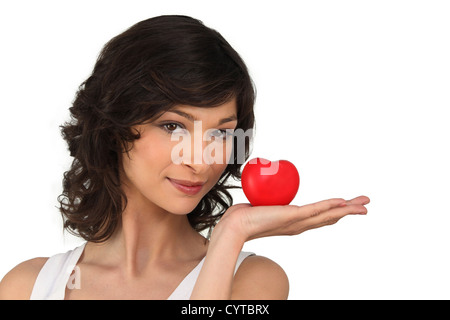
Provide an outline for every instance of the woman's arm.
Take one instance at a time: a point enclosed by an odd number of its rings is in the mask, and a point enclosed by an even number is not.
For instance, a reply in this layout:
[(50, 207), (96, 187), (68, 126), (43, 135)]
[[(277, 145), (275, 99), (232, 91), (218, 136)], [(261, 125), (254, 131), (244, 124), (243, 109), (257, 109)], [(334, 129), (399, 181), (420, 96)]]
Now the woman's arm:
[(190, 299), (210, 299), (214, 300), (231, 299), (231, 294), (234, 270), (238, 256), (244, 244), (244, 240), (232, 232), (232, 228), (227, 228), (225, 224), (218, 223), (211, 236), (206, 257), (192, 294)]
[(237, 259), (240, 252), (245, 241), (237, 235), (234, 228), (230, 225), (231, 219), (218, 224), (213, 233), (210, 242), (207, 255), (195, 287), (190, 299), (216, 299), (220, 300), (225, 299), (286, 299), (288, 295), (289, 285), (287, 277), (282, 268), (270, 259), (260, 256), (251, 256), (245, 259), (234, 276), (234, 271)]
[(333, 224), (345, 216), (351, 214), (367, 214), (367, 209), (363, 206), (370, 202), (369, 198), (362, 196), (349, 201), (340, 198), (326, 200), (303, 206), (265, 206), (253, 207), (247, 204), (241, 204), (230, 207), (213, 231), (205, 261), (190, 299), (229, 299), (233, 298), (246, 299), (283, 299), (287, 297), (288, 283), (286, 276), (280, 267), (270, 260), (260, 257), (247, 261), (246, 266), (240, 274), (233, 277), (236, 261), (245, 241), (263, 237), (279, 235), (294, 235), (299, 234), (307, 230)]

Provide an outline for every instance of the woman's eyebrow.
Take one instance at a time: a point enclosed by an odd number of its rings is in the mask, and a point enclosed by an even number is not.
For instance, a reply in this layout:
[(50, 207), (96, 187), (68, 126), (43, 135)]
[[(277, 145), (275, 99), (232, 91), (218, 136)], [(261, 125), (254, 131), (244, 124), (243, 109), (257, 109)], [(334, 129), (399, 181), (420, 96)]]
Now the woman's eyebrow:
[[(190, 121), (199, 121), (199, 119), (188, 113), (184, 112), (180, 110), (170, 110), (166, 112), (170, 112), (175, 113), (177, 114), (183, 117), (184, 117)], [(230, 116), (222, 119), (218, 122), (218, 126), (219, 125), (229, 122), (238, 120), (237, 119), (237, 116), (234, 114)]]

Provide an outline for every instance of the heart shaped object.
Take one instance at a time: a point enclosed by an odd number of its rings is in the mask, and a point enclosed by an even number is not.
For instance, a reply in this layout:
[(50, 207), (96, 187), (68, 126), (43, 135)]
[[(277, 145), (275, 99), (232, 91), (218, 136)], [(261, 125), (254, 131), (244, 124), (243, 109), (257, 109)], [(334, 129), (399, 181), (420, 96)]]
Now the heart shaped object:
[(241, 178), (242, 186), (244, 193), (249, 201), (253, 206), (272, 205), (287, 205), (293, 200), (297, 193), (300, 182), (299, 174), (295, 166), (287, 160), (271, 161), (261, 158), (256, 158), (249, 161), (244, 167)]

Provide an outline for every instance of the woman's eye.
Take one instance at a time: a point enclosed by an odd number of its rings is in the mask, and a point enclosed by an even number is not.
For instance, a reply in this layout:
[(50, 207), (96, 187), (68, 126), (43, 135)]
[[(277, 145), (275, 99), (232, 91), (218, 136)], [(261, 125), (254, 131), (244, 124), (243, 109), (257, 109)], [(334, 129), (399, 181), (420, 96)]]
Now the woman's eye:
[(169, 123), (171, 124), (166, 124), (165, 127), (168, 131), (173, 131), (177, 129), (178, 125), (173, 123)]
[(185, 129), (180, 125), (176, 123), (165, 123), (167, 124), (163, 124), (162, 126), (165, 131), (169, 133), (180, 133), (184, 132)]
[[(183, 134), (187, 133), (187, 129), (185, 129), (183, 125), (173, 122), (169, 123), (166, 123), (161, 125), (161, 126), (166, 133), (172, 134), (176, 133), (177, 134)], [(217, 140), (219, 139), (226, 140), (231, 137), (232, 137), (234, 133), (234, 129), (214, 129), (216, 130), (211, 130), (209, 133), (211, 137), (213, 137)]]
[(219, 139), (221, 138), (225, 140), (232, 136), (233, 136), (233, 130), (231, 129), (217, 129), (219, 130), (215, 130), (212, 132), (212, 136)]

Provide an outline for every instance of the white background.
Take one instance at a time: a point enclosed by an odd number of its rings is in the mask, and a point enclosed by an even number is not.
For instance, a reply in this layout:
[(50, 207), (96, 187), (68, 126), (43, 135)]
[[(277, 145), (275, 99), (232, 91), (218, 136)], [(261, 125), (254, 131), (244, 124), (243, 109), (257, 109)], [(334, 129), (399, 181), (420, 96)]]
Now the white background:
[[(253, 155), (273, 160), (286, 159), (297, 165), (301, 178), (300, 190), (293, 204), (301, 205), (333, 197), (351, 198), (364, 194), (371, 198), (368, 215), (346, 217), (336, 225), (310, 231), (295, 237), (275, 237), (255, 240), (245, 244), (244, 249), (271, 258), (284, 268), (290, 279), (290, 299), (450, 299), (450, 212), (449, 208), (450, 68), (450, 4), (446, 1), (185, 1), (2, 1), (0, 5), (0, 111), (1, 180), (0, 201), (0, 278), (19, 262), (38, 256), (48, 256), (70, 249), (82, 241), (63, 233), (56, 198), (61, 192), (61, 180), (71, 161), (57, 127), (69, 118), (69, 108), (77, 87), (91, 72), (100, 49), (111, 38), (137, 22), (160, 14), (183, 14), (197, 18), (220, 32), (241, 55), (247, 64), (258, 90), (256, 109), (257, 123)], [(241, 190), (234, 193), (236, 203), (247, 202)]]

